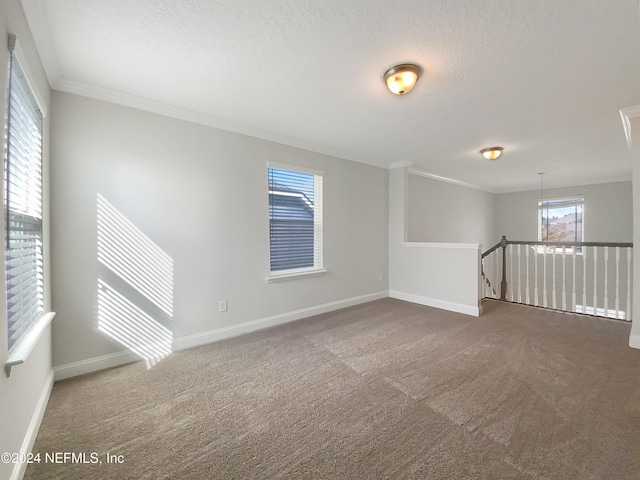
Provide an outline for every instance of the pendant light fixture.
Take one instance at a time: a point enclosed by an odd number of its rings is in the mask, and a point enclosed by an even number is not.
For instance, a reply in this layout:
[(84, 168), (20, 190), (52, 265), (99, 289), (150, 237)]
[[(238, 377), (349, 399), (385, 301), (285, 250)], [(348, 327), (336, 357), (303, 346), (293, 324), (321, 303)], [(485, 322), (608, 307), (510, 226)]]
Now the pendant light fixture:
[(409, 92), (415, 85), (422, 72), (421, 67), (415, 64), (399, 64), (388, 69), (383, 75), (383, 79), (391, 93), (398, 95), (403, 95)]

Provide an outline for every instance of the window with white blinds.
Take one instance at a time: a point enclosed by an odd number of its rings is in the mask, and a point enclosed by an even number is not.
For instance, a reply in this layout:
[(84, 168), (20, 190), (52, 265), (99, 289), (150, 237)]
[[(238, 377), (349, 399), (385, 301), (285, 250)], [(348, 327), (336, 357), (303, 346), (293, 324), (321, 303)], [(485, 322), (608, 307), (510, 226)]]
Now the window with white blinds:
[(270, 270), (272, 276), (321, 271), (323, 267), (323, 216), (322, 212), (323, 200), (323, 173), (298, 167), (270, 163), (268, 171), (270, 237)]
[(42, 217), (43, 213), (42, 186), (42, 114), (21, 67), (15, 56), (11, 53), (4, 140), (4, 177), (5, 261), (7, 297), (8, 347), (12, 348), (33, 322), (44, 312), (44, 286), (42, 240)]

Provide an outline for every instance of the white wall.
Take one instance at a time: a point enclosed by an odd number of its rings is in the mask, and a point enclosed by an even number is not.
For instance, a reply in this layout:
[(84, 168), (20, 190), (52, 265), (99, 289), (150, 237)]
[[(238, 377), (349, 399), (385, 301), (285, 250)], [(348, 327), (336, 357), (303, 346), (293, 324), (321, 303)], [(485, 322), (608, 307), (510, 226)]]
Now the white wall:
[(478, 316), (481, 312), (479, 291), (480, 259), (480, 244), (408, 242), (408, 220), (409, 176), (407, 168), (396, 168), (389, 171), (389, 292), (391, 297), (457, 312)]
[[(9, 378), (5, 375), (4, 368), (0, 375), (0, 452), (18, 453), (30, 451), (51, 389), (53, 377), (51, 363), (51, 326), (45, 330), (25, 363), (14, 367)], [(26, 57), (28, 68), (32, 75), (29, 79), (42, 96), (48, 110), (50, 91), (30, 34), (19, 0), (0, 0), (0, 100), (2, 131), (4, 131), (5, 108), (6, 102), (8, 53), (6, 45), (8, 32), (16, 35)], [(5, 288), (0, 290), (0, 310), (2, 319), (0, 323), (0, 365), (4, 366), (7, 359), (7, 324)], [(0, 462), (0, 479), (19, 478), (24, 472), (23, 466)], [(45, 199), (48, 194), (46, 187), (48, 168), (49, 119), (45, 117), (43, 126), (44, 132), (44, 165)], [(50, 295), (48, 285), (45, 291), (45, 309), (50, 310)], [(45, 249), (45, 275), (49, 276), (48, 253)], [(0, 270), (4, 272), (4, 249), (0, 253)], [(47, 236), (48, 216), (45, 211), (45, 240)]]
[[(97, 279), (102, 270), (97, 260), (96, 228), (96, 196), (101, 195), (173, 260), (173, 317), (157, 319), (171, 329), (179, 347), (192, 346), (282, 321), (387, 295), (387, 171), (382, 169), (82, 97), (54, 92), (52, 121), (53, 301), (57, 314), (53, 329), (54, 365), (71, 375), (128, 359), (112, 355), (124, 348), (96, 330)], [(327, 275), (272, 284), (265, 283), (269, 270), (269, 243), (267, 169), (268, 160), (324, 170), (324, 256)], [(228, 300), (228, 312), (218, 313), (218, 300)]]
[(461, 243), (479, 243), (486, 249), (498, 242), (499, 238), (495, 236), (495, 195), (490, 193), (410, 173), (408, 185), (408, 240), (412, 242)]
[[(631, 242), (633, 235), (633, 215), (632, 182), (624, 182), (608, 183), (549, 189), (543, 191), (544, 198), (559, 198), (576, 196), (580, 195), (584, 196), (584, 241), (595, 242)], [(537, 240), (537, 205), (540, 198), (540, 190), (532, 191), (496, 194), (496, 238), (506, 235), (509, 240)]]

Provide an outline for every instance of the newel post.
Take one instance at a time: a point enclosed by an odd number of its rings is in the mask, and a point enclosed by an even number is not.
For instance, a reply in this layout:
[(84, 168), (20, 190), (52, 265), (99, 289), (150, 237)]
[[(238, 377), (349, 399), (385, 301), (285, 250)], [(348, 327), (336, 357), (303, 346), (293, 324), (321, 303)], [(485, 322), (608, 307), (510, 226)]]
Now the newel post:
[(506, 236), (502, 236), (501, 240), (500, 245), (502, 249), (502, 272), (501, 287), (501, 291), (500, 300), (506, 300), (507, 287), (506, 274), (506, 253), (507, 241)]

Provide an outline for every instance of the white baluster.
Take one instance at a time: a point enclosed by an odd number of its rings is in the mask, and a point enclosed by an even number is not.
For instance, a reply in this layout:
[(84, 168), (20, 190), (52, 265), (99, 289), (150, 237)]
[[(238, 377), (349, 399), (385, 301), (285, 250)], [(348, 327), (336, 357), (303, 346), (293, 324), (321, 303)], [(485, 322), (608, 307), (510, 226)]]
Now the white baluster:
[(509, 283), (507, 288), (509, 289), (509, 298), (513, 303), (513, 249), (513, 245), (509, 245), (508, 244), (507, 249), (509, 249)]
[(556, 248), (554, 245), (552, 255), (552, 307), (553, 309), (557, 309), (556, 283)]
[(632, 253), (632, 248), (627, 246), (627, 299), (626, 316), (625, 320), (631, 321), (632, 317), (631, 312), (631, 285)]
[(481, 259), (481, 275), (482, 287), (483, 297), (486, 297), (486, 271), (485, 266), (486, 268), (486, 257), (482, 258)]
[(517, 246), (518, 269), (518, 299), (518, 303), (522, 303), (521, 282), (521, 246), (519, 243)]
[(594, 308), (593, 314), (595, 315), (597, 312), (597, 255), (597, 247), (594, 246), (594, 266), (593, 289), (593, 310)]
[(529, 275), (529, 254), (530, 246), (525, 244), (526, 269), (526, 296), (525, 294), (527, 304), (530, 304), (530, 296)]
[(572, 298), (571, 311), (574, 312), (576, 311), (576, 252), (577, 248), (575, 245), (572, 251)]
[(620, 251), (620, 247), (615, 247), (616, 267), (615, 295), (615, 316), (618, 320), (620, 317), (619, 294), (619, 271)]
[(543, 307), (547, 308), (547, 289), (546, 284), (547, 282), (546, 267), (547, 245), (543, 246), (543, 281)]
[(566, 303), (566, 289), (565, 285), (566, 283), (565, 279), (566, 277), (565, 272), (566, 272), (565, 268), (565, 264), (566, 248), (564, 245), (562, 248), (562, 310), (566, 311), (567, 310)]
[[(496, 273), (498, 270), (498, 250), (496, 250), (493, 254), (493, 261), (492, 259), (491, 264), (493, 267), (493, 271), (491, 274), (492, 281), (491, 282), (491, 292), (495, 291), (496, 287), (496, 281), (497, 277)], [(496, 298), (496, 294), (494, 294), (492, 298)]]
[(534, 258), (534, 305), (537, 306), (539, 305), (538, 280), (538, 257), (539, 259), (538, 250), (538, 246), (536, 245), (535, 249), (536, 247)]
[(604, 318), (608, 317), (608, 246), (605, 246), (604, 249)]
[(586, 280), (587, 258), (588, 247), (584, 245), (583, 250), (583, 292), (582, 305), (583, 309), (582, 313), (586, 313), (587, 298), (586, 289), (586, 284), (587, 286)]
[(489, 292), (490, 293), (488, 284), (490, 281), (490, 272), (489, 268), (490, 262), (490, 256), (492, 255), (487, 255), (484, 260), (485, 264), (484, 263), (485, 284), (484, 282), (485, 290), (485, 296), (490, 298)]

